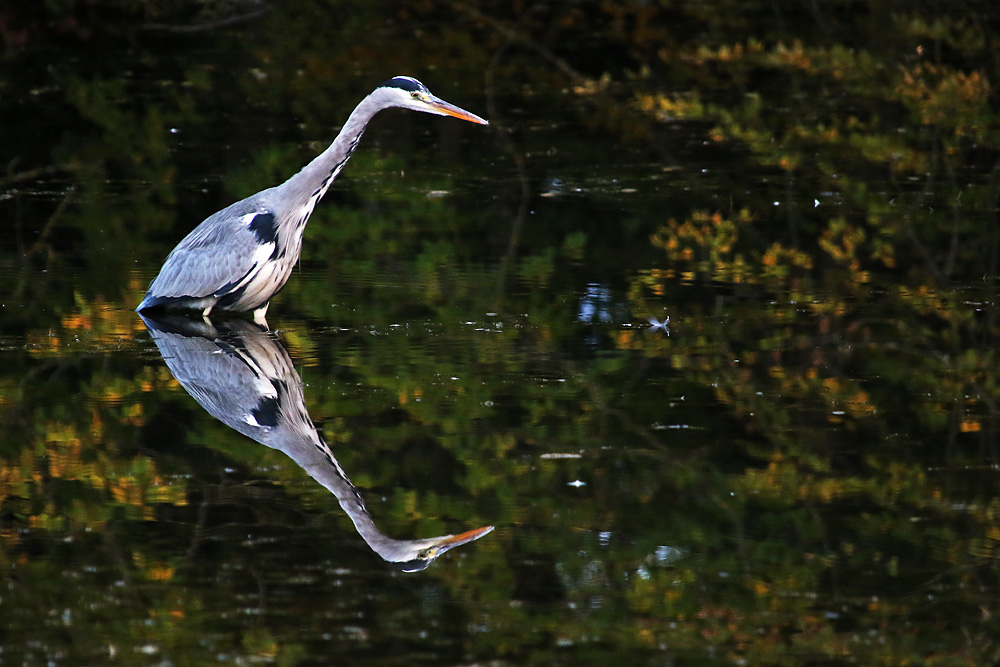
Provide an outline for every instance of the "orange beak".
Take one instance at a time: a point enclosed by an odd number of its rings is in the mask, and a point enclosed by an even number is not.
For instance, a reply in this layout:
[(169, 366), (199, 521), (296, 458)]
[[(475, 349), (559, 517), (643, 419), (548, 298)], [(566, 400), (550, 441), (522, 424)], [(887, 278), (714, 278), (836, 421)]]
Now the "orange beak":
[(452, 548), (458, 546), (471, 542), (478, 539), (494, 530), (492, 525), (483, 527), (467, 531), (457, 535), (451, 536), (440, 543), (438, 547), (442, 552)]
[(484, 119), (436, 97), (431, 97), (425, 101), (439, 114), (451, 116), (463, 120), (484, 125), (490, 124)]

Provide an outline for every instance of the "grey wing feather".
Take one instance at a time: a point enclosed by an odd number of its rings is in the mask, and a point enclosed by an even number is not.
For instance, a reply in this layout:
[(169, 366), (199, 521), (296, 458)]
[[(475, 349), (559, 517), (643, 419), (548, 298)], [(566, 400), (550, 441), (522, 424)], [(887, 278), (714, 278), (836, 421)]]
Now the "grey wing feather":
[(150, 285), (148, 294), (160, 298), (183, 297), (198, 298), (212, 296), (221, 289), (242, 279), (255, 266), (255, 253), (260, 247), (253, 232), (249, 230), (244, 217), (249, 214), (267, 212), (258, 195), (236, 203), (209, 217), (180, 242), (168, 256), (159, 274)]

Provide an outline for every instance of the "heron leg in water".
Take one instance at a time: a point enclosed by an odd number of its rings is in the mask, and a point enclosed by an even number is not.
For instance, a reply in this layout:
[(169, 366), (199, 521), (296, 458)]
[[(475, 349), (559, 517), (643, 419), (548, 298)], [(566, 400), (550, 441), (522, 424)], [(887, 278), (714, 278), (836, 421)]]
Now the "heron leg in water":
[(264, 305), (253, 311), (254, 315), (253, 318), (255, 323), (267, 329), (269, 329), (265, 316), (269, 306), (269, 301), (264, 303)]

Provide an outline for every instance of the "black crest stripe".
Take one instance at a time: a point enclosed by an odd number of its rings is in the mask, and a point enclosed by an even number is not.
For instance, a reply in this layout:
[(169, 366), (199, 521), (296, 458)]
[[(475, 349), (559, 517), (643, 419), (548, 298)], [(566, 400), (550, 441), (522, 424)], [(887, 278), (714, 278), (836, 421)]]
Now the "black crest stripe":
[(426, 87), (418, 81), (408, 77), (398, 76), (382, 83), (379, 87), (387, 87), (398, 88), (410, 92), (418, 91), (422, 92), (426, 92)]

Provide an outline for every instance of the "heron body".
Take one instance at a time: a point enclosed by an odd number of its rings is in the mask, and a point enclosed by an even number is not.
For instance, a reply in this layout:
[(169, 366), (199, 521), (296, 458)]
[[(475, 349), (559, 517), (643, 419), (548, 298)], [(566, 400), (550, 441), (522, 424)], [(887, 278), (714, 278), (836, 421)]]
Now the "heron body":
[(254, 311), (254, 320), (263, 323), (270, 298), (283, 287), (300, 256), (304, 228), (314, 208), (355, 150), (368, 123), (379, 111), (394, 107), (453, 117), (485, 125), (486, 120), (435, 97), (422, 83), (410, 77), (398, 76), (383, 83), (358, 104), (331, 145), (300, 171), (281, 185), (261, 191), (210, 216), (184, 238), (170, 253), (137, 309), (141, 311), (157, 307), (201, 310), (205, 317), (215, 308), (234, 311)]

